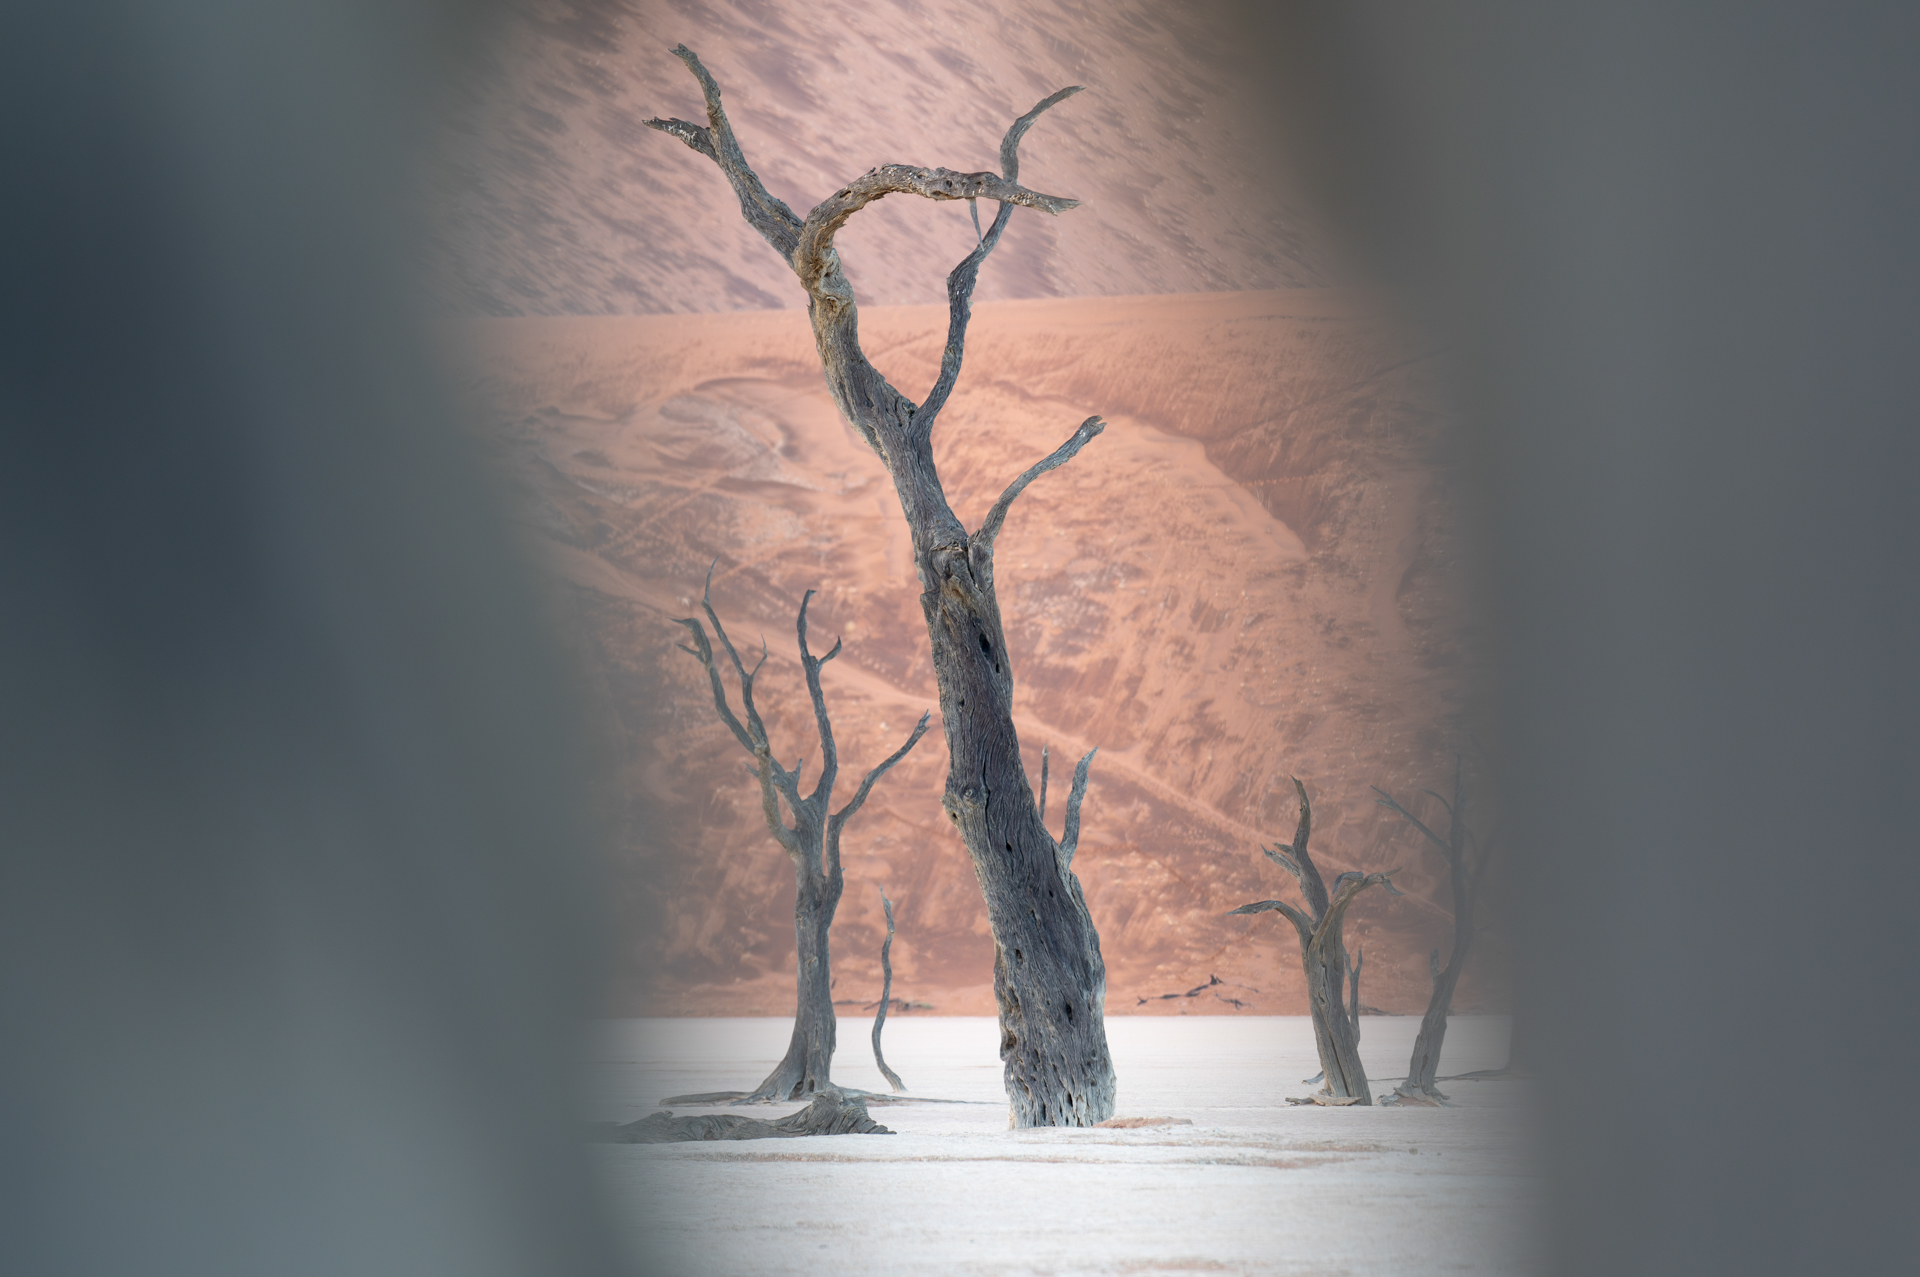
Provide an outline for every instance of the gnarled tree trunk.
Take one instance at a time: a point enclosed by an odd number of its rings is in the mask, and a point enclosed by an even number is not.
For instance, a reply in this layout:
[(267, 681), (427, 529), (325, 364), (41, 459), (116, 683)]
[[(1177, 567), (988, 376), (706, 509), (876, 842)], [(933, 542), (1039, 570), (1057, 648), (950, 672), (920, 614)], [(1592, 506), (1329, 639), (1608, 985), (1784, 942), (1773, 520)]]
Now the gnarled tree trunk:
[[(829, 808), (837, 773), (837, 753), (820, 681), (820, 668), (840, 653), (839, 641), (825, 657), (813, 658), (807, 643), (807, 608), (814, 591), (808, 590), (799, 609), (796, 626), (799, 653), (814, 711), (822, 753), (820, 777), (811, 795), (799, 789), (800, 764), (784, 769), (775, 759), (752, 692), (759, 667), (747, 670), (711, 606), (711, 568), (702, 605), (739, 678), (745, 723), (731, 711), (708, 635), (697, 619), (679, 620), (692, 634), (696, 646), (684, 646), (707, 670), (717, 711), (737, 740), (753, 757), (768, 828), (793, 861), (796, 879), (797, 999), (793, 1034), (784, 1059), (743, 1102), (799, 1099), (831, 1088), (830, 1069), (836, 1043), (829, 947), (830, 928), (845, 886), (840, 851), (841, 828), (865, 803), (874, 783), (911, 750), (928, 728), (930, 716), (924, 714), (904, 745), (867, 775), (852, 800), (836, 814)], [(793, 822), (788, 826), (780, 811), (783, 799)]]
[(1444, 840), (1385, 791), (1374, 786), (1379, 805), (1395, 812), (1414, 825), (1443, 856), (1449, 866), (1454, 918), (1454, 936), (1447, 964), (1442, 968), (1436, 950), (1430, 955), (1431, 995), (1410, 1059), (1408, 1078), (1395, 1090), (1402, 1098), (1444, 1103), (1448, 1097), (1437, 1088), (1436, 1078), (1450, 1014), (1451, 1002), (1475, 934), (1475, 906), (1488, 855), (1482, 849), (1477, 865), (1469, 866), (1472, 836), (1465, 819), (1465, 795), (1461, 761), (1456, 757), (1456, 778), (1452, 803), (1427, 790), (1449, 812), (1449, 836)]
[(1343, 997), (1343, 986), (1350, 968), (1342, 937), (1345, 913), (1361, 892), (1377, 883), (1396, 895), (1389, 873), (1346, 873), (1339, 876), (1330, 895), (1309, 850), (1312, 811), (1303, 784), (1293, 777), (1300, 804), (1300, 816), (1294, 843), (1260, 850), (1291, 873), (1299, 885), (1308, 910), (1277, 900), (1256, 902), (1234, 909), (1232, 915), (1279, 911), (1294, 925), (1300, 943), (1311, 1017), (1322, 1070), (1323, 1092), (1332, 1099), (1356, 1105), (1372, 1105), (1371, 1092), (1359, 1054), (1358, 997), (1350, 1011)]
[[(1003, 176), (896, 165), (874, 168), (822, 201), (803, 220), (768, 192), (744, 159), (722, 107), (719, 87), (694, 54), (683, 46), (674, 50), (702, 85), (709, 123), (656, 119), (647, 122), (717, 162), (740, 200), (742, 215), (791, 265), (808, 295), (808, 310), (828, 387), (841, 412), (887, 466), (909, 528), (951, 763), (943, 803), (975, 865), (996, 944), (995, 979), (1006, 1081), (1014, 1126), (1092, 1125), (1113, 1114), (1114, 1076), (1104, 1032), (1105, 973), (1098, 938), (1072, 865), (1090, 755), (1079, 764), (1060, 841), (1046, 829), (1025, 773), (1012, 717), (1012, 673), (994, 584), (994, 543), (1012, 502), (1035, 477), (1067, 461), (1105, 427), (1099, 417), (1088, 417), (1065, 443), (1010, 484), (979, 528), (969, 534), (946, 500), (934, 461), (931, 430), (958, 377), (978, 268), (998, 242), (1016, 204), (1058, 214), (1077, 203), (1017, 186), (1018, 141), (1042, 112), (1079, 89), (1056, 92), (1014, 123), (1001, 145)], [(939, 375), (925, 402), (916, 404), (889, 385), (860, 349), (854, 296), (832, 241), (840, 226), (868, 203), (896, 192), (937, 200), (996, 200), (1000, 210), (974, 251), (949, 274), (950, 329)]]

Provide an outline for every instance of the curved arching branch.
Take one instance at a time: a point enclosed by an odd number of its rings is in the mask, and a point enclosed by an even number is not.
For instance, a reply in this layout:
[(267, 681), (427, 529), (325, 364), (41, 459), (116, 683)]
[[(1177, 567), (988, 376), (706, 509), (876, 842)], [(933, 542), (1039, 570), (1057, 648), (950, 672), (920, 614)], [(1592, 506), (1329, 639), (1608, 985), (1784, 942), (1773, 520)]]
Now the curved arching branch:
[(833, 248), (833, 236), (859, 209), (890, 194), (907, 193), (934, 200), (993, 199), (1007, 205), (1033, 207), (1054, 215), (1078, 206), (1078, 200), (1037, 193), (990, 172), (959, 173), (948, 169), (889, 164), (869, 170), (811, 209), (801, 227), (790, 260), (804, 287), (819, 300), (830, 303), (841, 302), (840, 291), (832, 282), (838, 278), (838, 257)]
[(792, 259), (802, 222), (784, 202), (771, 195), (747, 162), (722, 107), (720, 87), (695, 54), (683, 44), (671, 51), (685, 64), (701, 85), (709, 120), (708, 128), (675, 119), (649, 119), (647, 126), (676, 137), (690, 147), (716, 161), (737, 194), (745, 220), (786, 259)]
[(1269, 911), (1280, 912), (1294, 925), (1303, 947), (1311, 943), (1313, 932), (1313, 921), (1291, 904), (1277, 900), (1267, 900), (1244, 905), (1229, 912), (1228, 916), (1256, 914)]
[[(949, 332), (937, 381), (914, 416), (914, 431), (922, 438), (929, 436), (935, 419), (950, 396), (961, 368), (966, 332), (971, 316), (971, 299), (981, 265), (996, 246), (1011, 217), (1013, 205), (1002, 202), (989, 231), (981, 233), (976, 202), (969, 202), (978, 242), (975, 249), (950, 272), (947, 283), (950, 308)], [(1019, 165), (1018, 144), (1039, 116), (1054, 105), (1081, 91), (1083, 86), (1069, 86), (1044, 99), (1011, 125), (1000, 147), (1002, 177), (1009, 182), (1017, 180)]]

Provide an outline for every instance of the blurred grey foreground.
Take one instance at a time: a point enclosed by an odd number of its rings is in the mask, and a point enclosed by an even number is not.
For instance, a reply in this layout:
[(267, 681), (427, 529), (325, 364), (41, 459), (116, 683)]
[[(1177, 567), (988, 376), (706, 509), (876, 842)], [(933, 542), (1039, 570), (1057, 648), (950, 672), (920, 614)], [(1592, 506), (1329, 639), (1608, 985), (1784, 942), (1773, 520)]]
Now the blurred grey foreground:
[(1278, 81), (1344, 223), (1460, 360), (1463, 404), (1479, 433), (1490, 598), (1501, 623), (1503, 724), (1512, 865), (1522, 875), (1519, 1017), (1546, 1096), (1541, 1131), (1554, 1273), (1644, 1277), (1920, 1271), (1920, 1097), (1905, 1072), (1920, 1047), (1920, 822), (1920, 500), (1920, 7), (1908, 2), (1763, 5), (1697, 0), (1469, 0), (1447, 5), (1315, 0), (1270, 9)]
[(0, 1148), (0, 1270), (12, 1274), (560, 1275), (614, 1269), (572, 1122), (571, 1061), (599, 953), (585, 906), (589, 835), (579, 781), (592, 765), (566, 721), (566, 683), (477, 464), (433, 388), (407, 288), (404, 191), (454, 25), (429, 3), (75, 3), (12, 4), (0, 20), (0, 140), (8, 191), (0, 212)]

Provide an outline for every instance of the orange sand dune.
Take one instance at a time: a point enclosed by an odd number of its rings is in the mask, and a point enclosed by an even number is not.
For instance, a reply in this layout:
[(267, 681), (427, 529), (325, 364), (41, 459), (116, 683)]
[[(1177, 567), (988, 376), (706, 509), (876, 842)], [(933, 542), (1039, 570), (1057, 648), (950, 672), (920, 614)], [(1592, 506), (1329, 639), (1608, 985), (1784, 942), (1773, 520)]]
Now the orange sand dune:
[[(1292, 185), (1277, 175), (1263, 95), (1273, 67), (1257, 64), (1214, 4), (1168, 4), (1161, 0), (1022, 0), (1017, 5), (965, 0), (811, 0), (805, 6), (737, 0), (518, 0), (499, 62), (472, 88), (451, 170), (449, 254), (460, 306), (498, 315), (666, 313), (801, 307), (803, 299), (784, 263), (737, 217), (737, 204), (715, 164), (643, 124), (654, 115), (705, 121), (697, 86), (669, 49), (686, 42), (716, 75), (744, 150), (773, 193), (801, 213), (871, 166), (893, 162), (997, 171), (999, 142), (1013, 120), (1051, 92), (1076, 83), (1088, 90), (1049, 112), (1023, 143), (1022, 182), (1084, 203), (1062, 217), (1016, 216), (980, 285), (981, 299), (1268, 288), (1329, 282), (1324, 252)], [(966, 206), (896, 197), (866, 209), (838, 239), (862, 305), (942, 302), (945, 274), (975, 243)]]
[[(1349, 940), (1367, 950), (1363, 1000), (1396, 1011), (1425, 1004), (1427, 951), (1448, 935), (1439, 861), (1371, 802), (1370, 783), (1407, 797), (1444, 784), (1466, 731), (1471, 675), (1454, 578), (1457, 537), (1432, 360), (1404, 346), (1353, 297), (1323, 290), (1014, 301), (978, 307), (961, 386), (938, 427), (941, 471), (962, 520), (977, 521), (1009, 480), (1097, 411), (1112, 425), (1070, 465), (1039, 480), (1016, 505), (998, 545), (1021, 744), (1037, 781), (1042, 745), (1054, 748), (1054, 827), (1072, 761), (1097, 745), (1077, 868), (1103, 939), (1113, 1011), (1232, 1011), (1224, 995), (1268, 1015), (1304, 1010), (1297, 954), (1272, 917), (1224, 918), (1230, 907), (1294, 890), (1255, 845), (1292, 836), (1295, 774), (1316, 798), (1316, 850), (1328, 871), (1401, 866), (1405, 900), (1374, 893), (1353, 912)], [(887, 477), (828, 401), (802, 313), (483, 320), (488, 375), (540, 528), (578, 603), (627, 784), (651, 804), (649, 821), (630, 820), (617, 876), (635, 977), (617, 994), (622, 1012), (780, 1013), (792, 1004), (791, 870), (765, 830), (743, 755), (715, 718), (700, 667), (674, 648), (713, 558), (715, 604), (739, 642), (770, 649), (759, 699), (784, 757), (818, 759), (792, 642), (795, 606), (810, 587), (816, 651), (844, 636), (847, 650), (824, 675), (846, 776), (843, 793), (936, 702), (904, 527)], [(956, 1014), (990, 1012), (991, 942), (971, 866), (938, 807), (946, 759), (937, 728), (881, 786), (846, 836), (848, 891), (834, 935), (841, 997), (877, 997), (881, 887), (898, 905), (895, 993)], [(911, 396), (931, 383), (945, 331), (939, 307), (866, 310), (862, 335), (880, 367)], [(1497, 996), (1498, 982), (1470, 976), (1460, 1006)], [(1217, 976), (1228, 983), (1193, 999), (1156, 1000)]]

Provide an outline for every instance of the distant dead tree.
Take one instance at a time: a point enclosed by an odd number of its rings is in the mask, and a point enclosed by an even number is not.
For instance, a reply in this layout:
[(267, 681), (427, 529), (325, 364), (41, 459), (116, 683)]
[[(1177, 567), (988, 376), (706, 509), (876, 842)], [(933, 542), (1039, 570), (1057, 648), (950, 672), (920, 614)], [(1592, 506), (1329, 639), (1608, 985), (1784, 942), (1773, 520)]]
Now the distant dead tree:
[(1311, 808), (1304, 786), (1297, 778), (1292, 778), (1301, 806), (1294, 842), (1260, 850), (1296, 878), (1307, 910), (1279, 900), (1258, 901), (1230, 911), (1234, 915), (1278, 911), (1292, 923), (1299, 939), (1317, 1048), (1322, 1067), (1323, 1093), (1312, 1098), (1318, 1103), (1371, 1105), (1372, 1097), (1359, 1053), (1358, 998), (1349, 1009), (1342, 988), (1350, 973), (1357, 979), (1357, 965), (1350, 967), (1342, 937), (1345, 915), (1355, 898), (1370, 886), (1381, 884), (1392, 894), (1400, 894), (1391, 882), (1391, 873), (1341, 873), (1330, 894), (1309, 852)]
[(876, 1065), (896, 1093), (903, 1092), (907, 1089), (897, 1074), (886, 1063), (883, 1055), (881, 1038), (891, 996), (891, 974), (890, 951), (895, 932), (893, 908), (883, 891), (882, 898), (887, 928), (886, 936), (881, 949), (881, 961), (883, 972), (883, 989), (872, 1031), (872, 1044)]
[[(1013, 123), (1000, 146), (1002, 175), (890, 164), (870, 169), (816, 205), (803, 220), (768, 192), (745, 158), (722, 107), (720, 88), (693, 52), (681, 45), (673, 51), (697, 78), (704, 96), (707, 124), (656, 118), (646, 122), (715, 162), (730, 182), (745, 219), (793, 269), (808, 297), (808, 311), (830, 393), (841, 411), (889, 470), (909, 528), (951, 762), (942, 803), (974, 862), (996, 945), (995, 980), (1006, 1082), (1015, 1126), (1092, 1125), (1113, 1114), (1114, 1076), (1104, 1028), (1105, 971), (1097, 934), (1072, 866), (1091, 752), (1077, 767), (1060, 841), (1047, 832), (1023, 766), (1011, 711), (1013, 679), (995, 586), (994, 544), (1013, 502), (1036, 477), (1063, 464), (1105, 428), (1099, 416), (1088, 417), (1063, 444), (1012, 482), (970, 534), (949, 505), (935, 465), (932, 428), (957, 383), (978, 270), (1001, 238), (1016, 205), (1058, 214), (1078, 203), (1018, 186), (1018, 142), (1042, 112), (1079, 90), (1074, 86), (1051, 95)], [(833, 240), (852, 214), (890, 193), (936, 200), (995, 200), (1000, 210), (973, 250), (948, 274), (949, 330), (939, 375), (919, 405), (887, 383), (858, 343), (856, 300)]]
[(1401, 1099), (1416, 1102), (1443, 1103), (1448, 1099), (1435, 1085), (1452, 999), (1475, 934), (1475, 910), (1491, 847), (1478, 845), (1465, 821), (1466, 794), (1461, 760), (1456, 756), (1456, 774), (1451, 803), (1430, 789), (1422, 791), (1441, 803), (1450, 818), (1445, 840), (1384, 790), (1373, 786), (1379, 806), (1395, 812), (1415, 827), (1441, 853), (1448, 866), (1453, 905), (1454, 935), (1447, 963), (1441, 967), (1438, 948), (1430, 952), (1429, 965), (1433, 991), (1411, 1055), (1407, 1080), (1395, 1089)]
[[(749, 770), (758, 780), (767, 827), (792, 860), (796, 881), (797, 998), (794, 1031), (784, 1059), (745, 1100), (792, 1100), (831, 1089), (830, 1068), (836, 1042), (836, 1020), (832, 1002), (829, 933), (844, 886), (840, 844), (843, 826), (864, 805), (875, 783), (916, 745), (928, 727), (930, 714), (924, 714), (903, 746), (867, 774), (852, 798), (839, 812), (831, 812), (830, 802), (838, 774), (837, 752), (820, 681), (820, 668), (841, 652), (839, 640), (824, 657), (814, 658), (807, 643), (807, 608), (815, 591), (807, 590), (798, 612), (796, 627), (799, 653), (822, 750), (820, 776), (811, 794), (802, 794), (799, 783), (804, 758), (789, 769), (778, 764), (754, 698), (754, 681), (766, 658), (764, 643), (760, 661), (751, 671), (745, 667), (711, 604), (711, 568), (702, 602), (705, 613), (726, 652), (740, 684), (745, 723), (731, 710), (710, 640), (697, 618), (677, 621), (691, 632), (695, 646), (680, 645), (707, 669), (718, 716), (754, 760)], [(789, 826), (780, 809), (783, 799), (793, 823)]]

